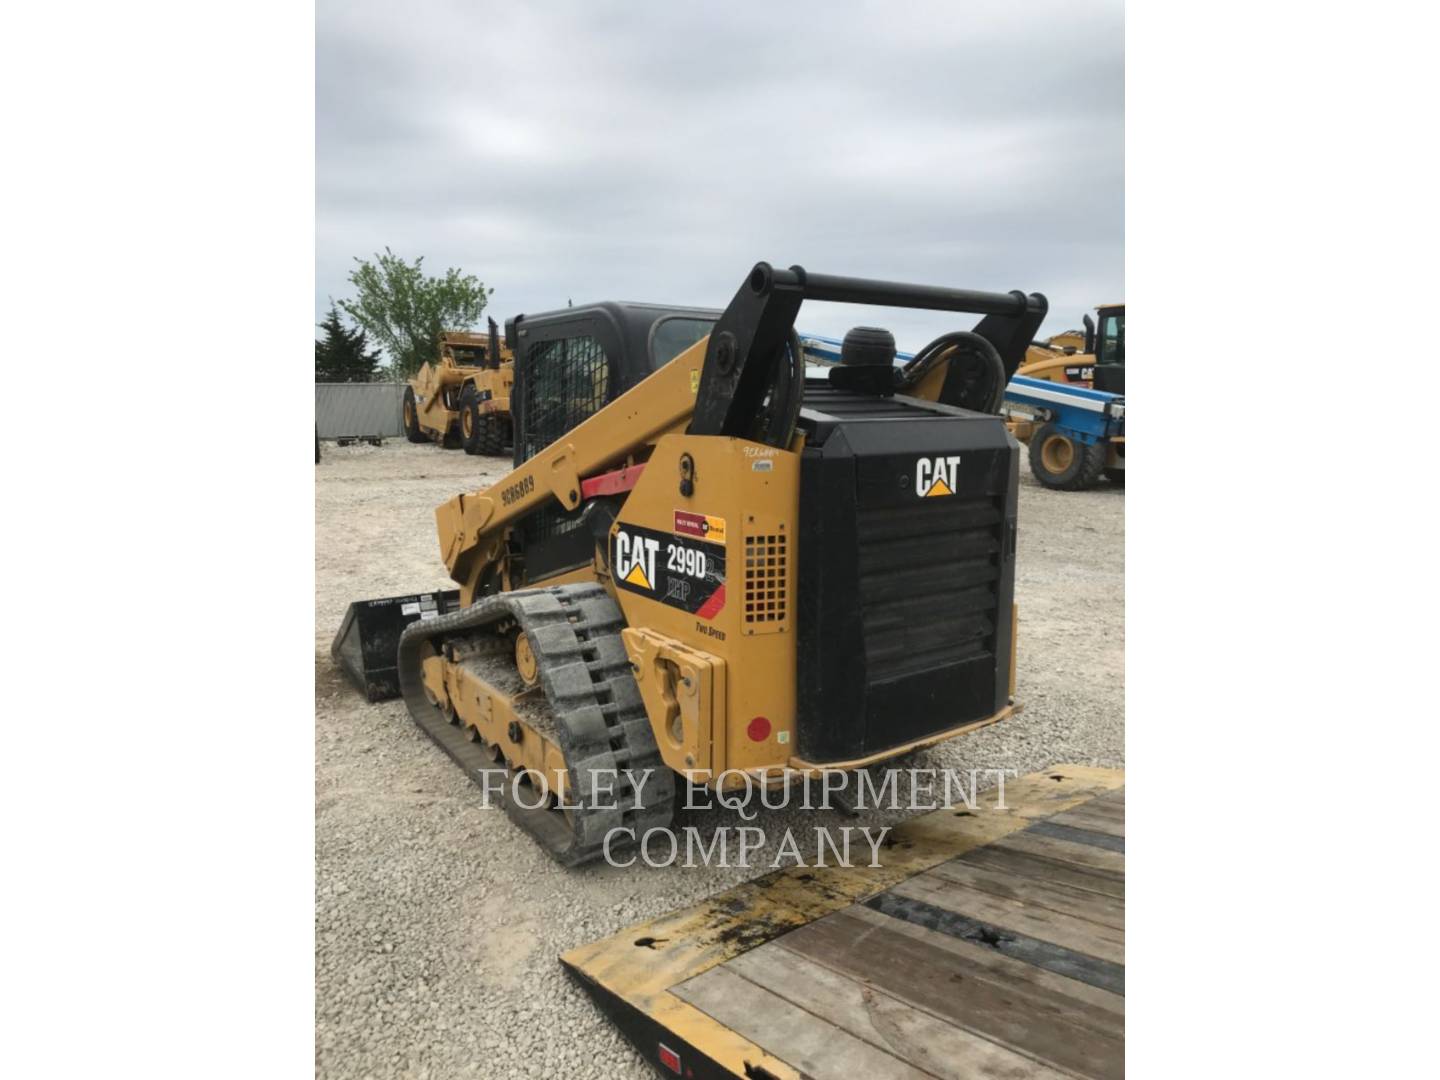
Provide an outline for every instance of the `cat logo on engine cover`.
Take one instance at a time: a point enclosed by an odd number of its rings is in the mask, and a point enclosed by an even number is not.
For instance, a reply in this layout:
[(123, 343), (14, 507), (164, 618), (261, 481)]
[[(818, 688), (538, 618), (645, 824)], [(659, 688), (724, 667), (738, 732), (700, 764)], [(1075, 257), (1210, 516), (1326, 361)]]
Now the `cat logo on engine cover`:
[(959, 455), (939, 457), (923, 457), (916, 460), (915, 467), (915, 491), (918, 496), (925, 497), (949, 496), (954, 494), (958, 485), (957, 477), (959, 463), (961, 459)]

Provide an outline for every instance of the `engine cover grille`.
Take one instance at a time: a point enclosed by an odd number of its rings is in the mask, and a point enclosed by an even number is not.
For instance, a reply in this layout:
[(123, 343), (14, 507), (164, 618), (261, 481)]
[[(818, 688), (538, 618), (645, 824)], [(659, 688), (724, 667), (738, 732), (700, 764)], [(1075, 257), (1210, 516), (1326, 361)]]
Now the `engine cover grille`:
[(1004, 512), (994, 495), (969, 500), (957, 497), (925, 499), (908, 508), (859, 507), (858, 511), (859, 577), (866, 665), (871, 681), (884, 681), (927, 670), (939, 664), (994, 654), (1000, 553), (1003, 543)]
[(800, 420), (808, 441), (802, 456), (797, 578), (797, 739), (801, 758), (817, 763), (846, 761), (879, 753), (995, 714), (1008, 701), (1019, 451), (999, 418), (901, 398), (879, 399), (829, 393), (817, 400), (808, 395)]

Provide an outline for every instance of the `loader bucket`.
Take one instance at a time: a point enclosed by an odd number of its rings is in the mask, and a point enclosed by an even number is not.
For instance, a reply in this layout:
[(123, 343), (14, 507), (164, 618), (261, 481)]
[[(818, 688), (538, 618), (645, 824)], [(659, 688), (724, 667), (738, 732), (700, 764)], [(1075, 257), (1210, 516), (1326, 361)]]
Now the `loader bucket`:
[(401, 634), (408, 625), (423, 618), (433, 618), (457, 610), (460, 606), (459, 590), (452, 590), (351, 602), (332, 645), (331, 656), (370, 702), (376, 702), (399, 697), (397, 649)]

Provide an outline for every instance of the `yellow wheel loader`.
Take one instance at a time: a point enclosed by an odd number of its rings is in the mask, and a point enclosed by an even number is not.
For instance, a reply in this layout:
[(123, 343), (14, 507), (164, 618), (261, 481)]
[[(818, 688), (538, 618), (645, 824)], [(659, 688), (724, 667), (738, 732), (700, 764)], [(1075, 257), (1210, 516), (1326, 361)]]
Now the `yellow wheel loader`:
[[(1125, 307), (1124, 303), (1098, 306), (1099, 325), (1086, 314), (1083, 331), (1067, 331), (1042, 343), (1032, 343), (1011, 387), (1006, 408), (1012, 434), (1028, 446), (1032, 474), (1042, 485), (1059, 490), (1082, 490), (1093, 486), (1103, 476), (1115, 485), (1124, 487), (1125, 472), (1123, 410), (1125, 387)], [(1053, 392), (1028, 384), (1027, 380), (1059, 384)]]
[(1017, 373), (1032, 378), (1083, 385), (1088, 385), (1094, 358), (1080, 356), (1084, 347), (1084, 337), (1081, 331), (1067, 330), (1042, 342), (1038, 341), (1032, 343), (1027, 350), (1026, 356)]
[(402, 404), (404, 429), (409, 442), (437, 442), (448, 449), (462, 448), (469, 454), (503, 455), (511, 440), (510, 400), (514, 378), (513, 356), (499, 338), (497, 323), (491, 318), (489, 335), (445, 331), (441, 336), (436, 363), (426, 363), (408, 383)]
[[(780, 782), (782, 771), (855, 770), (971, 731), (1010, 715), (1013, 705), (1018, 447), (998, 414), (1006, 385), (1047, 312), (1044, 296), (977, 292), (816, 274), (758, 263), (722, 313), (610, 304), (511, 320), (505, 329), (517, 364), (516, 468), (492, 487), (456, 496), (436, 509), (440, 553), (458, 591), (352, 603), (333, 647), (337, 661), (373, 699), (399, 692), (416, 724), (478, 782), (491, 784), (508, 815), (563, 864), (577, 865), (671, 822), (678, 774), (719, 789)], [(947, 332), (897, 368), (894, 338), (882, 328), (855, 327), (825, 378), (807, 380), (794, 322), (805, 300), (964, 312), (982, 316), (972, 329)]]
[(1084, 330), (1067, 330), (1042, 342), (1032, 343), (1017, 373), (1023, 377), (1090, 387), (1124, 396), (1124, 332), (1125, 304), (1100, 305), (1096, 310), (1100, 326), (1087, 314), (1084, 318)]

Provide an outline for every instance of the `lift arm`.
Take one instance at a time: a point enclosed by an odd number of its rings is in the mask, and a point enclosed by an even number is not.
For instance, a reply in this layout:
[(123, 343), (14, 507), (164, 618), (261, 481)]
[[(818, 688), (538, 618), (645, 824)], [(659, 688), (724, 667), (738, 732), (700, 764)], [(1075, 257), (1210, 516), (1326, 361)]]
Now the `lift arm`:
[(567, 510), (576, 510), (582, 502), (582, 479), (623, 463), (628, 456), (643, 456), (660, 436), (683, 426), (693, 410), (692, 374), (700, 367), (702, 340), (483, 492), (458, 495), (437, 508), (436, 518), (442, 556), (453, 580), (467, 585), (475, 580), (479, 566), (499, 558), (506, 529), (553, 499)]

